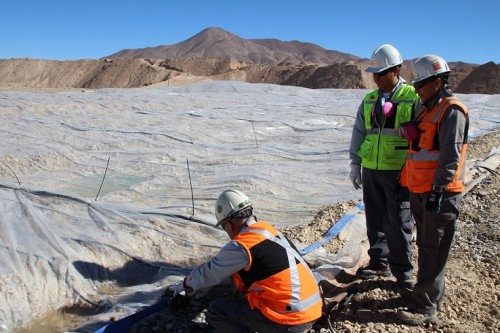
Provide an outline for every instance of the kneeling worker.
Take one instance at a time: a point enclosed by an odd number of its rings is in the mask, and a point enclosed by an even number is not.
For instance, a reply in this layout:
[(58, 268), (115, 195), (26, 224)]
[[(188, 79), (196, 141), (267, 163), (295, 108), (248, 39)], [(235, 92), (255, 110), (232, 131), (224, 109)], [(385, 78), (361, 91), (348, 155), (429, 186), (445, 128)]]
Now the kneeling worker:
[(259, 221), (253, 213), (253, 202), (243, 193), (237, 190), (226, 190), (220, 194), (216, 202), (215, 213), (218, 222), (215, 227), (221, 226), (231, 239), (210, 261), (196, 268), (178, 284), (169, 287), (175, 297), (180, 292), (184, 290), (188, 296), (195, 294), (197, 290), (208, 288), (217, 285), (230, 276), (239, 290), (244, 294), (244, 298), (216, 300), (209, 305), (206, 320), (219, 332), (307, 332), (322, 313), (322, 302), (317, 282), (304, 260), (289, 241), (267, 222)]

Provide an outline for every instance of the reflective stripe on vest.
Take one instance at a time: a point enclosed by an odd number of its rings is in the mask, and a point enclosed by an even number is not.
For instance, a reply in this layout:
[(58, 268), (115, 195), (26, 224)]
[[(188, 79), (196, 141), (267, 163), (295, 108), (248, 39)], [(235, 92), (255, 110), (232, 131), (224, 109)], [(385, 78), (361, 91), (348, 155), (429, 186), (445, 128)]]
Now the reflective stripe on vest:
[(399, 135), (399, 131), (397, 129), (389, 128), (384, 128), (381, 130), (378, 128), (373, 128), (371, 132), (371, 134), (375, 134), (390, 135)]
[[(240, 233), (232, 239), (242, 245), (247, 251), (250, 260), (248, 267), (234, 275), (236, 285), (241, 289), (248, 288), (247, 298), (252, 308), (258, 307), (263, 315), (273, 321), (287, 325), (295, 325), (310, 322), (321, 316), (322, 301), (317, 283), (307, 264), (300, 255), (280, 233), (265, 222), (258, 222), (243, 228)], [(274, 268), (270, 267), (269, 272), (259, 277), (258, 263), (254, 262), (253, 253), (257, 256), (265, 255), (265, 250), (272, 248), (274, 243), (286, 258), (278, 257), (272, 261), (278, 265)], [(280, 263), (281, 258), (285, 260)], [(278, 252), (269, 254), (270, 256)]]
[(251, 232), (259, 234), (271, 241), (275, 242), (285, 248), (288, 256), (289, 268), (291, 272), (290, 276), (291, 280), (290, 282), (292, 293), (290, 303), (287, 311), (277, 311), (283, 313), (296, 312), (303, 311), (320, 301), (321, 299), (319, 292), (312, 295), (304, 300), (300, 300), (300, 290), (301, 286), (298, 269), (296, 262), (297, 259), (309, 272), (312, 276), (313, 275), (305, 261), (299, 253), (295, 251), (283, 235), (277, 230), (278, 237), (276, 237), (268, 231), (264, 229), (254, 229), (251, 230), (245, 229), (240, 234)]

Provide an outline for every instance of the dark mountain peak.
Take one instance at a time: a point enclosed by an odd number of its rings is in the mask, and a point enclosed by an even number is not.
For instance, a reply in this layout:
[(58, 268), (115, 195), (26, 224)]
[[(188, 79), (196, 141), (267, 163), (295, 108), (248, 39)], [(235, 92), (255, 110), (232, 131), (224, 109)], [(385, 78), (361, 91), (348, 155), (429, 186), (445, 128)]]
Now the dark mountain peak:
[(218, 27), (210, 27), (181, 42), (171, 45), (164, 45), (139, 49), (129, 49), (120, 51), (106, 58), (130, 58), (163, 59), (196, 58), (227, 58), (252, 64), (276, 65), (283, 62), (298, 63), (304, 62), (317, 63), (340, 63), (360, 59), (353, 55), (336, 51), (326, 50), (315, 44), (297, 41), (286, 42), (276, 39), (245, 39)]
[(220, 28), (215, 27), (211, 27), (204, 30), (182, 42), (172, 45), (174, 47), (180, 50), (183, 50), (186, 56), (193, 56), (188, 54), (193, 50), (202, 49), (208, 50), (212, 49), (212, 51), (208, 51), (208, 53), (214, 52), (213, 48), (218, 49), (215, 53), (226, 52), (229, 43), (245, 44), (245, 40), (227, 31)]
[(225, 36), (237, 36), (228, 31), (219, 27), (209, 27), (201, 31), (197, 34), (194, 36), (203, 35), (220, 36), (224, 37)]
[(216, 27), (210, 27), (203, 30), (197, 34), (191, 37), (184, 42), (190, 41), (191, 40), (202, 41), (206, 43), (210, 43), (222, 41), (230, 39), (241, 39), (241, 38), (223, 29)]

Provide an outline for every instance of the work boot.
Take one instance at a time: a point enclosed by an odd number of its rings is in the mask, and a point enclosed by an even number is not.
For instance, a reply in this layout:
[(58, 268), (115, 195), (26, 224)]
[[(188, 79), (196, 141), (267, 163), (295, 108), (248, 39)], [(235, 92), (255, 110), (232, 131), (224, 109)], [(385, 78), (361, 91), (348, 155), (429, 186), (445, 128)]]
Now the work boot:
[(430, 323), (434, 324), (437, 323), (437, 313), (419, 313), (414, 311), (408, 310), (398, 310), (396, 313), (397, 318), (398, 318), (406, 324), (413, 325), (419, 325), (423, 324)]
[(415, 280), (411, 279), (401, 278), (402, 279), (397, 279), (397, 291), (403, 299), (407, 301), (412, 299), (411, 298), (412, 294), (414, 285), (415, 285)]
[(374, 278), (378, 276), (383, 277), (389, 277), (391, 274), (390, 269), (387, 267), (376, 267), (371, 264), (366, 265), (368, 266), (361, 267), (358, 269), (356, 274), (360, 277), (364, 279), (370, 279)]

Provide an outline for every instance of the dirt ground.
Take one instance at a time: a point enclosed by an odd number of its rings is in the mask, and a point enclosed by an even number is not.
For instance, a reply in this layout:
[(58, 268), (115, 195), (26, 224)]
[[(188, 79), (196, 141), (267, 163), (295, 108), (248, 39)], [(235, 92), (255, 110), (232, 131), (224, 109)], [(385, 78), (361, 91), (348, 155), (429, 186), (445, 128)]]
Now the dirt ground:
[[(491, 174), (470, 190), (464, 197), (456, 233), (446, 271), (446, 294), (442, 308), (438, 315), (438, 324), (428, 326), (405, 326), (395, 317), (395, 310), (407, 306), (406, 302), (397, 294), (394, 277), (360, 282), (358, 290), (344, 308), (330, 312), (330, 318), (333, 332), (326, 320), (320, 319), (310, 333), (349, 333), (388, 332), (394, 333), (409, 332), (425, 333), (430, 332), (455, 333), (465, 333), (500, 332), (499, 324), (500, 314), (499, 309), (500, 287), (499, 246), (500, 234), (498, 220), (500, 205), (498, 193), (500, 180), (497, 169), (495, 174)], [(210, 301), (221, 296), (231, 297), (232, 293), (229, 287), (218, 287), (211, 289), (209, 294), (201, 298), (177, 301), (183, 303), (159, 313), (136, 324), (130, 331), (134, 333), (149, 332), (215, 332), (205, 323), (204, 310)], [(309, 224), (286, 229), (282, 231), (290, 238), (309, 244), (319, 239), (332, 225), (332, 220), (336, 221), (357, 202), (349, 201), (326, 207), (320, 210)], [(500, 133), (496, 132), (472, 141), (469, 146), (469, 160), (483, 160), (493, 148), (500, 145)], [(329, 253), (337, 253), (344, 244), (340, 239), (334, 239), (324, 246)], [(416, 268), (417, 252), (414, 242), (414, 264)]]
[[(500, 296), (499, 249), (500, 240), (499, 221), (500, 210), (499, 191), (500, 177), (497, 169), (495, 174), (490, 175), (472, 189), (464, 196), (455, 237), (446, 270), (446, 294), (442, 309), (439, 313), (437, 325), (425, 327), (413, 327), (404, 325), (395, 318), (395, 309), (405, 307), (406, 303), (397, 295), (394, 277), (362, 282), (359, 286), (360, 290), (342, 311), (332, 313), (331, 320), (335, 332), (444, 332), (449, 333), (464, 332), (500, 332), (500, 324), (499, 300)], [(331, 219), (336, 220), (356, 202), (348, 202), (327, 207), (319, 212), (315, 218), (306, 226), (298, 226), (296, 237), (306, 243), (316, 240), (331, 227)], [(500, 133), (494, 133), (471, 141), (469, 148), (469, 160), (481, 160), (488, 155), (493, 147), (498, 147), (500, 142)], [(341, 240), (336, 239), (325, 246), (328, 251), (334, 253), (343, 245)], [(316, 332), (331, 332), (324, 320), (316, 328)], [(414, 241), (414, 266), (417, 267), (417, 249)], [(293, 229), (289, 235), (294, 235)]]

